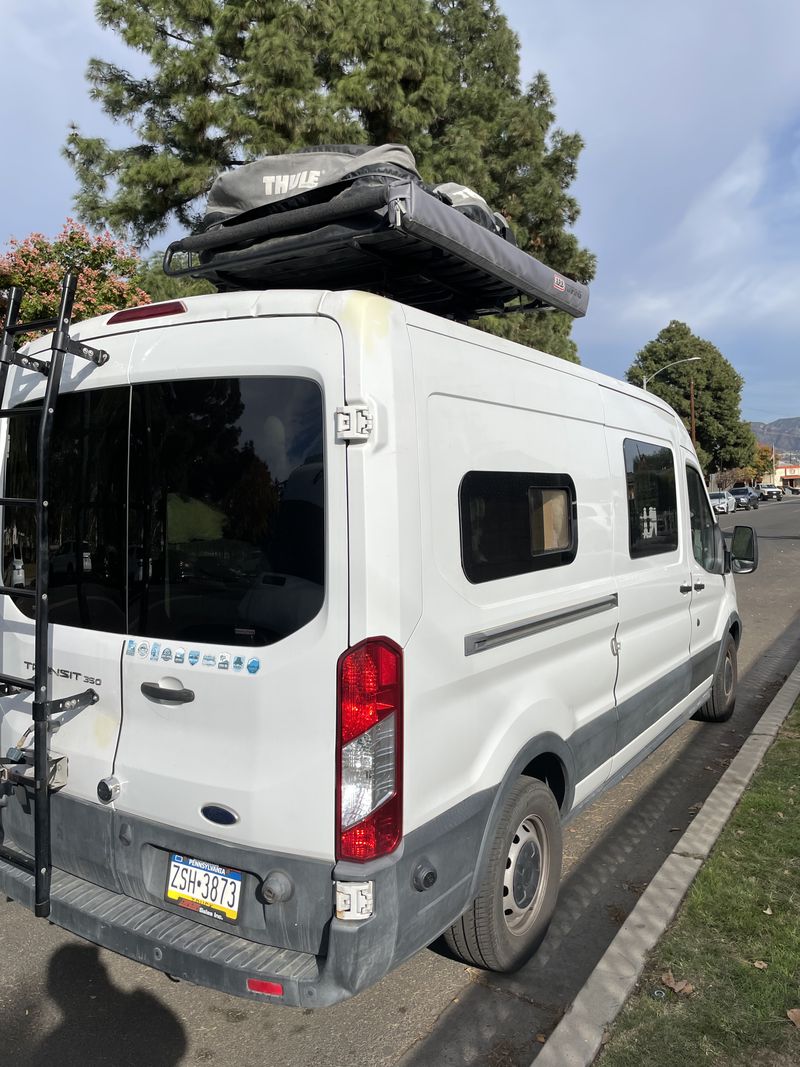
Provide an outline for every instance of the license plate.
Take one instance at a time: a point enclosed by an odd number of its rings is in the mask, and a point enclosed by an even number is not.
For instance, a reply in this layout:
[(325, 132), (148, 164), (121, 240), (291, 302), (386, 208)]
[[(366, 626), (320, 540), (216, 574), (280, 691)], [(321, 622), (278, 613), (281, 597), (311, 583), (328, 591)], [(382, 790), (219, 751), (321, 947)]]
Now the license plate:
[(190, 911), (222, 921), (237, 921), (242, 879), (241, 872), (209, 862), (178, 854), (171, 854), (165, 894), (165, 898)]

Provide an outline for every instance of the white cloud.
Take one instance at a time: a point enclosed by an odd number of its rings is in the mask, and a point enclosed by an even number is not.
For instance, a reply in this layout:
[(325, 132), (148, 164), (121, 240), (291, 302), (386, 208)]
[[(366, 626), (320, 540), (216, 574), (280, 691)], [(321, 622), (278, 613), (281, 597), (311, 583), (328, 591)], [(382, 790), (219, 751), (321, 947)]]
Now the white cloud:
[[(676, 0), (659, 6), (620, 0), (573, 0), (569, 13), (543, 0), (500, 0), (522, 41), (524, 73), (545, 70), (556, 97), (558, 125), (579, 131), (586, 141), (574, 190), (583, 210), (575, 232), (599, 258), (587, 319), (573, 328), (584, 363), (620, 376), (643, 344), (675, 317), (716, 342), (748, 381), (794, 381), (795, 341), (800, 324), (800, 83), (796, 45), (800, 37), (800, 4), (773, 2), (757, 5), (718, 0)], [(800, 415), (800, 392), (772, 389), (772, 417)]]
[(764, 142), (756, 141), (747, 146), (737, 159), (690, 204), (670, 243), (677, 255), (690, 258), (700, 264), (750, 250), (762, 240), (764, 225), (756, 200), (764, 188), (768, 173), (768, 151)]
[(687, 206), (684, 216), (670, 236), (645, 257), (650, 267), (644, 287), (619, 309), (624, 319), (655, 327), (672, 317), (686, 320), (697, 330), (711, 329), (734, 320), (745, 322), (765, 320), (782, 322), (784, 326), (800, 324), (800, 305), (798, 285), (800, 278), (800, 249), (786, 242), (776, 227), (766, 186), (777, 168), (764, 141), (754, 141)]

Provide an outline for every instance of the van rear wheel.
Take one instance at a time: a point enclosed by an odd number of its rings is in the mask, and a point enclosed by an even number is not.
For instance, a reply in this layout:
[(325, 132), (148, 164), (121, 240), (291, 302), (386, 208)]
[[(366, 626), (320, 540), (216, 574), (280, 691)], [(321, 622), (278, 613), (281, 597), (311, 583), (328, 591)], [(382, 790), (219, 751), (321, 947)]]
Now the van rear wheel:
[(448, 948), (468, 965), (501, 972), (511, 972), (522, 966), (534, 953), (546, 934), (555, 906), (559, 889), (562, 854), (561, 822), (558, 806), (549, 788), (539, 780), (522, 777), (512, 789), (503, 808), (478, 896), (470, 907), (444, 935)]
[(696, 712), (693, 718), (707, 722), (726, 722), (732, 715), (735, 707), (736, 689), (738, 678), (736, 642), (729, 632), (725, 638), (723, 654), (719, 669), (715, 675), (710, 699)]

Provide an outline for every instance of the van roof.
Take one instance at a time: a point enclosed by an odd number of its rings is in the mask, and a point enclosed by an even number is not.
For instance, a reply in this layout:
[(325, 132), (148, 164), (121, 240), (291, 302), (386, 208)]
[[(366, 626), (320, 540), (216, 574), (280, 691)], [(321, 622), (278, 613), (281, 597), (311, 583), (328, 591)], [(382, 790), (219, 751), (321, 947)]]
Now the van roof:
[[(353, 297), (362, 301), (384, 301), (402, 310), (408, 325), (441, 335), (463, 339), (467, 343), (490, 347), (493, 351), (552, 368), (631, 396), (673, 414), (673, 409), (658, 397), (624, 381), (472, 327), (374, 295), (352, 290), (340, 291), (299, 289), (287, 290), (241, 291), (182, 297), (177, 301), (186, 309), (170, 315), (157, 314), (150, 318), (111, 323), (120, 312), (115, 311), (74, 323), (70, 330), (72, 337), (85, 342), (108, 336), (205, 321), (292, 315), (325, 315), (339, 321), (352, 309)], [(30, 354), (49, 349), (50, 335), (33, 340), (27, 350)], [(146, 305), (154, 309), (177, 302), (173, 300)]]

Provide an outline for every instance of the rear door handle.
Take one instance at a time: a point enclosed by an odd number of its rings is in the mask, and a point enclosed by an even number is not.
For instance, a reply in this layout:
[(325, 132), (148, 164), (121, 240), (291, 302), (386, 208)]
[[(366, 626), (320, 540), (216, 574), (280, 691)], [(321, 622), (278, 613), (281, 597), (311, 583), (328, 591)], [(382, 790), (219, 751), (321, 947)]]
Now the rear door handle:
[(705, 584), (700, 582), (696, 582), (693, 587), (695, 591), (700, 591), (704, 589), (705, 588)]
[(681, 594), (689, 594), (692, 590), (692, 584), (683, 584), (679, 587)]
[(194, 691), (186, 689), (172, 689), (159, 686), (157, 683), (149, 682), (144, 682), (141, 686), (141, 691), (148, 699), (161, 701), (171, 703), (188, 703), (194, 701), (195, 697)]

